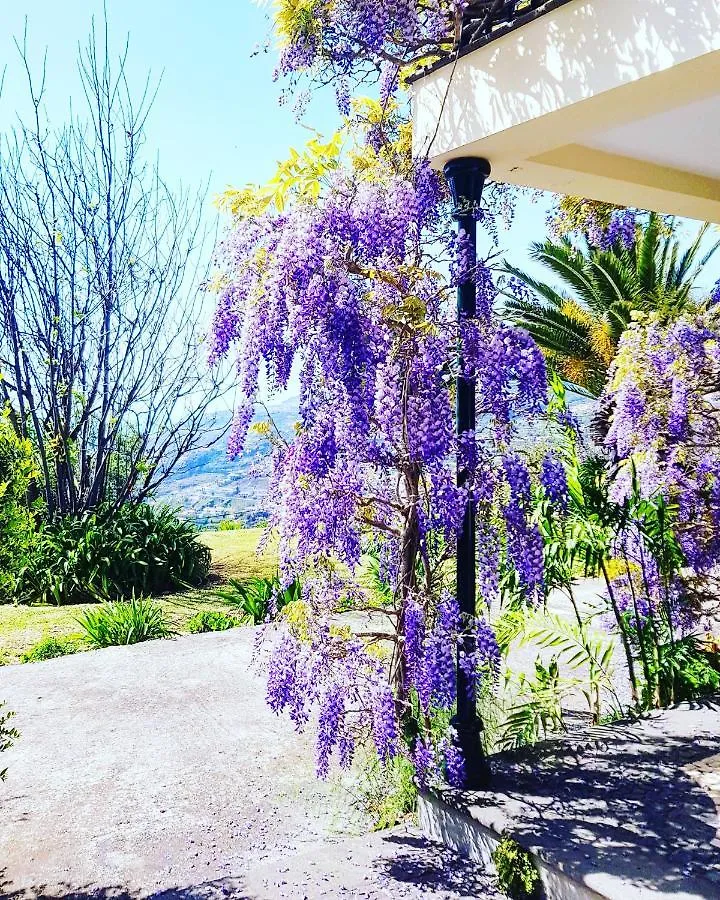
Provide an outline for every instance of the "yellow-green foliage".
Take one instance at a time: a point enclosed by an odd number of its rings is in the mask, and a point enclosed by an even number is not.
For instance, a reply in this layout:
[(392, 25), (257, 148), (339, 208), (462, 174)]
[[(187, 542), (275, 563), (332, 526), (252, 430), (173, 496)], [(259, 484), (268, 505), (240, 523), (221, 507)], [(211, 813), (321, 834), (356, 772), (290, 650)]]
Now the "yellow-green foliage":
[(630, 570), (635, 576), (641, 573), (641, 567), (635, 563), (625, 561), (621, 559), (611, 558), (606, 562), (606, 569), (608, 577), (612, 580), (627, 575)]
[(308, 141), (303, 151), (291, 148), (287, 159), (279, 163), (275, 175), (265, 186), (251, 184), (241, 189), (229, 188), (216, 199), (219, 208), (237, 218), (256, 217), (272, 207), (279, 212), (284, 210), (290, 200), (314, 201), (321, 195), (323, 180), (338, 167), (343, 145), (343, 134), (339, 130), (325, 143), (319, 135)]
[(280, 44), (284, 46), (303, 37), (308, 37), (318, 32), (320, 19), (319, 12), (327, 4), (328, 0), (275, 0), (275, 28)]
[(218, 528), (219, 531), (231, 531), (240, 530), (244, 528), (244, 523), (233, 520), (224, 520), (219, 523)]
[[(354, 99), (351, 117), (327, 140), (318, 133), (308, 141), (302, 150), (291, 149), (287, 158), (279, 163), (272, 179), (264, 185), (249, 184), (242, 188), (229, 188), (216, 198), (216, 204), (223, 211), (236, 218), (258, 217), (269, 211), (281, 212), (291, 203), (315, 202), (320, 197), (329, 176), (345, 162), (368, 181), (382, 180), (389, 169), (410, 174), (412, 167), (412, 127), (394, 100), (383, 104), (374, 98), (360, 97)], [(381, 150), (376, 150), (364, 139), (369, 128), (381, 128), (385, 137)], [(221, 289), (223, 285), (222, 277), (211, 282), (214, 289)]]
[[(0, 752), (7, 750), (11, 747), (16, 739), (20, 737), (19, 732), (9, 724), (15, 713), (7, 709), (4, 701), (0, 701)], [(0, 781), (4, 781), (7, 774), (7, 768), (0, 771)]]
[(308, 620), (309, 622), (309, 612), (307, 604), (301, 600), (294, 600), (287, 604), (282, 611), (282, 617), (287, 623), (292, 634), (300, 640), (305, 642), (309, 641)]
[(28, 494), (37, 475), (33, 449), (30, 440), (21, 438), (17, 435), (7, 408), (0, 416), (0, 602), (7, 601), (13, 593), (17, 574), (24, 564), (34, 533), (34, 520), (28, 504)]
[(603, 228), (608, 228), (613, 213), (618, 207), (614, 205), (574, 196), (562, 196), (557, 204), (555, 217), (552, 222), (553, 229), (558, 236), (569, 235), (576, 232), (586, 231), (593, 225)]
[(17, 435), (12, 423), (9, 410), (5, 409), (0, 416), (0, 504), (12, 500), (20, 502), (25, 501), (25, 496), (31, 484), (38, 475), (35, 462), (31, 440), (21, 438)]
[(512, 900), (529, 900), (539, 896), (542, 887), (539, 872), (530, 854), (526, 851), (514, 840), (506, 835), (501, 841), (492, 854), (500, 887)]

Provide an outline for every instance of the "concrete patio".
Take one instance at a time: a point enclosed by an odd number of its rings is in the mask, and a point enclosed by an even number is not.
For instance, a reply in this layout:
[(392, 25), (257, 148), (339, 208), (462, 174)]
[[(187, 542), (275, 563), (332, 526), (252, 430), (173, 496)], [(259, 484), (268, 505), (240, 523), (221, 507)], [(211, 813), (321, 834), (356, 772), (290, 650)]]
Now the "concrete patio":
[(15, 723), (22, 734), (15, 747), (1, 756), (9, 778), (0, 785), (0, 896), (14, 900), (69, 898), (108, 900), (218, 898), (433, 898), (449, 900), (471, 897), (499, 898), (490, 878), (481, 868), (424, 839), (416, 829), (403, 827), (370, 835), (346, 818), (347, 796), (338, 787), (315, 780), (312, 735), (297, 735), (288, 719), (276, 717), (265, 704), (265, 683), (252, 657), (256, 629), (241, 629), (84, 653), (44, 662), (0, 668), (0, 695), (17, 714)]
[(672, 897), (676, 900), (720, 898), (720, 704), (714, 702), (681, 705), (640, 720), (599, 727), (497, 758), (491, 791), (472, 793), (449, 791), (422, 801), (421, 820), (425, 833), (480, 863), (489, 863), (491, 851), (506, 831), (534, 855), (541, 869), (548, 898), (607, 898), (613, 900)]
[(0, 896), (21, 900), (44, 898), (250, 898), (499, 898), (488, 871), (489, 851), (506, 830), (537, 855), (552, 897), (629, 899), (637, 897), (720, 898), (720, 852), (717, 833), (720, 798), (720, 704), (686, 705), (637, 721), (598, 728), (496, 759), (494, 791), (480, 794), (448, 793), (422, 802), (421, 821), (430, 842), (412, 827), (367, 835), (346, 817), (348, 795), (315, 779), (311, 736), (296, 735), (288, 721), (271, 714), (264, 701), (264, 681), (253, 660), (254, 628), (91, 652), (35, 664), (0, 668), (0, 694), (16, 712), (21, 739), (2, 757), (10, 776), (0, 787), (3, 823), (0, 833)]

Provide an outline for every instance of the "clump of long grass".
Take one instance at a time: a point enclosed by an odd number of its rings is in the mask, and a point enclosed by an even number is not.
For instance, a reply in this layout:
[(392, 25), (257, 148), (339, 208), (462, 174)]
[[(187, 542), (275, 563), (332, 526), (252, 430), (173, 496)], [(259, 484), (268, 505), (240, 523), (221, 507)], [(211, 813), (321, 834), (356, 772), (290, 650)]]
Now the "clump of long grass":
[(84, 632), (89, 643), (98, 648), (127, 645), (170, 636), (171, 632), (165, 620), (163, 609), (160, 605), (147, 598), (133, 596), (130, 600), (102, 603), (98, 607), (86, 611), (77, 621)]

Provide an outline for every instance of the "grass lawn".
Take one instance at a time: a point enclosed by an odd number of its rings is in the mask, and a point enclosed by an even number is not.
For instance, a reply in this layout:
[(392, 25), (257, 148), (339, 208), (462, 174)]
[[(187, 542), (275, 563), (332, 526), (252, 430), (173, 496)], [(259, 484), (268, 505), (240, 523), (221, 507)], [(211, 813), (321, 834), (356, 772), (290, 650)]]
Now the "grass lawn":
[(276, 554), (269, 548), (265, 553), (258, 555), (258, 545), (263, 533), (263, 528), (226, 531), (209, 531), (201, 533), (201, 539), (212, 551), (212, 578), (224, 581), (234, 578), (244, 579), (254, 576), (264, 577), (274, 574), (277, 568)]
[[(210, 547), (212, 554), (210, 585), (201, 589), (155, 598), (165, 611), (166, 619), (174, 631), (181, 632), (187, 630), (187, 623), (197, 613), (204, 610), (228, 611), (233, 609), (215, 592), (233, 578), (243, 580), (255, 576), (265, 577), (273, 574), (277, 568), (274, 551), (269, 550), (262, 554), (257, 554), (258, 544), (263, 533), (262, 529), (242, 529), (234, 531), (203, 532), (200, 539)], [(93, 605), (79, 604), (68, 606), (28, 606), (0, 605), (0, 665), (20, 662), (23, 653), (48, 636), (79, 641), (82, 636), (76, 618)]]

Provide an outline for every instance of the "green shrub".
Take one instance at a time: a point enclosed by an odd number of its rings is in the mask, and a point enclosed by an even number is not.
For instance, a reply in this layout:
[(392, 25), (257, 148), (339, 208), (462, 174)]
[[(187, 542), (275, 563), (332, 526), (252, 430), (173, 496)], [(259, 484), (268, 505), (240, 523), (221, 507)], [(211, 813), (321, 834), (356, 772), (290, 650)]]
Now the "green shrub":
[(238, 619), (220, 612), (210, 611), (203, 611), (196, 614), (193, 618), (189, 620), (187, 627), (189, 632), (194, 634), (228, 630), (240, 624)]
[[(710, 694), (717, 693), (720, 688), (720, 655), (706, 650), (695, 636), (688, 636), (670, 644), (658, 646), (655, 660), (651, 665), (663, 707), (678, 702), (694, 700)], [(642, 644), (650, 644), (649, 640), (644, 635)], [(648, 704), (652, 698), (646, 697)]]
[(231, 520), (222, 520), (217, 527), (219, 531), (226, 531), (243, 530), (245, 526), (242, 522)]
[(506, 834), (491, 855), (496, 868), (499, 886), (512, 900), (532, 900), (541, 896), (541, 881), (539, 872), (530, 854), (526, 851), (514, 840)]
[(288, 604), (301, 599), (301, 587), (299, 581), (295, 580), (287, 587), (282, 590), (278, 576), (271, 578), (261, 578), (257, 577), (242, 581), (238, 579), (231, 579), (229, 589), (217, 593), (228, 603), (238, 606), (248, 621), (255, 625), (259, 625), (267, 621), (272, 616), (276, 615)]
[(10, 419), (9, 412), (0, 410), (0, 602), (10, 602), (15, 595), (19, 574), (27, 563), (35, 532), (33, 511), (39, 504), (30, 504), (29, 499), (32, 493), (36, 475), (36, 470), (32, 444), (29, 440), (18, 437)]
[(128, 602), (121, 601), (101, 604), (96, 608), (88, 610), (77, 620), (91, 645), (100, 648), (133, 644), (145, 641), (168, 637), (171, 633), (165, 621), (162, 606), (148, 599), (132, 597)]
[(173, 510), (162, 506), (126, 504), (117, 510), (101, 509), (77, 518), (66, 518), (45, 525), (37, 536), (29, 562), (24, 569), (17, 589), (18, 599), (24, 602), (67, 604), (121, 599), (135, 592), (139, 594), (156, 594), (202, 584), (206, 580), (210, 565), (210, 549), (198, 541), (199, 531), (193, 523), (180, 520)]
[(43, 661), (75, 653), (79, 649), (77, 642), (64, 638), (58, 638), (54, 636), (47, 636), (34, 645), (22, 654), (21, 659), (23, 663)]
[(385, 766), (379, 761), (376, 753), (370, 750), (359, 753), (355, 761), (352, 791), (350, 795), (350, 805), (361, 815), (363, 820), (369, 819), (375, 831), (394, 827), (407, 819), (415, 810), (418, 792), (414, 780), (414, 768), (411, 762), (402, 756), (395, 757)]
[[(6, 705), (5, 702), (0, 701), (0, 752), (9, 749), (20, 735), (16, 729), (10, 727), (9, 722), (15, 713), (5, 709)], [(0, 770), (0, 781), (5, 781), (7, 773), (7, 768)]]

